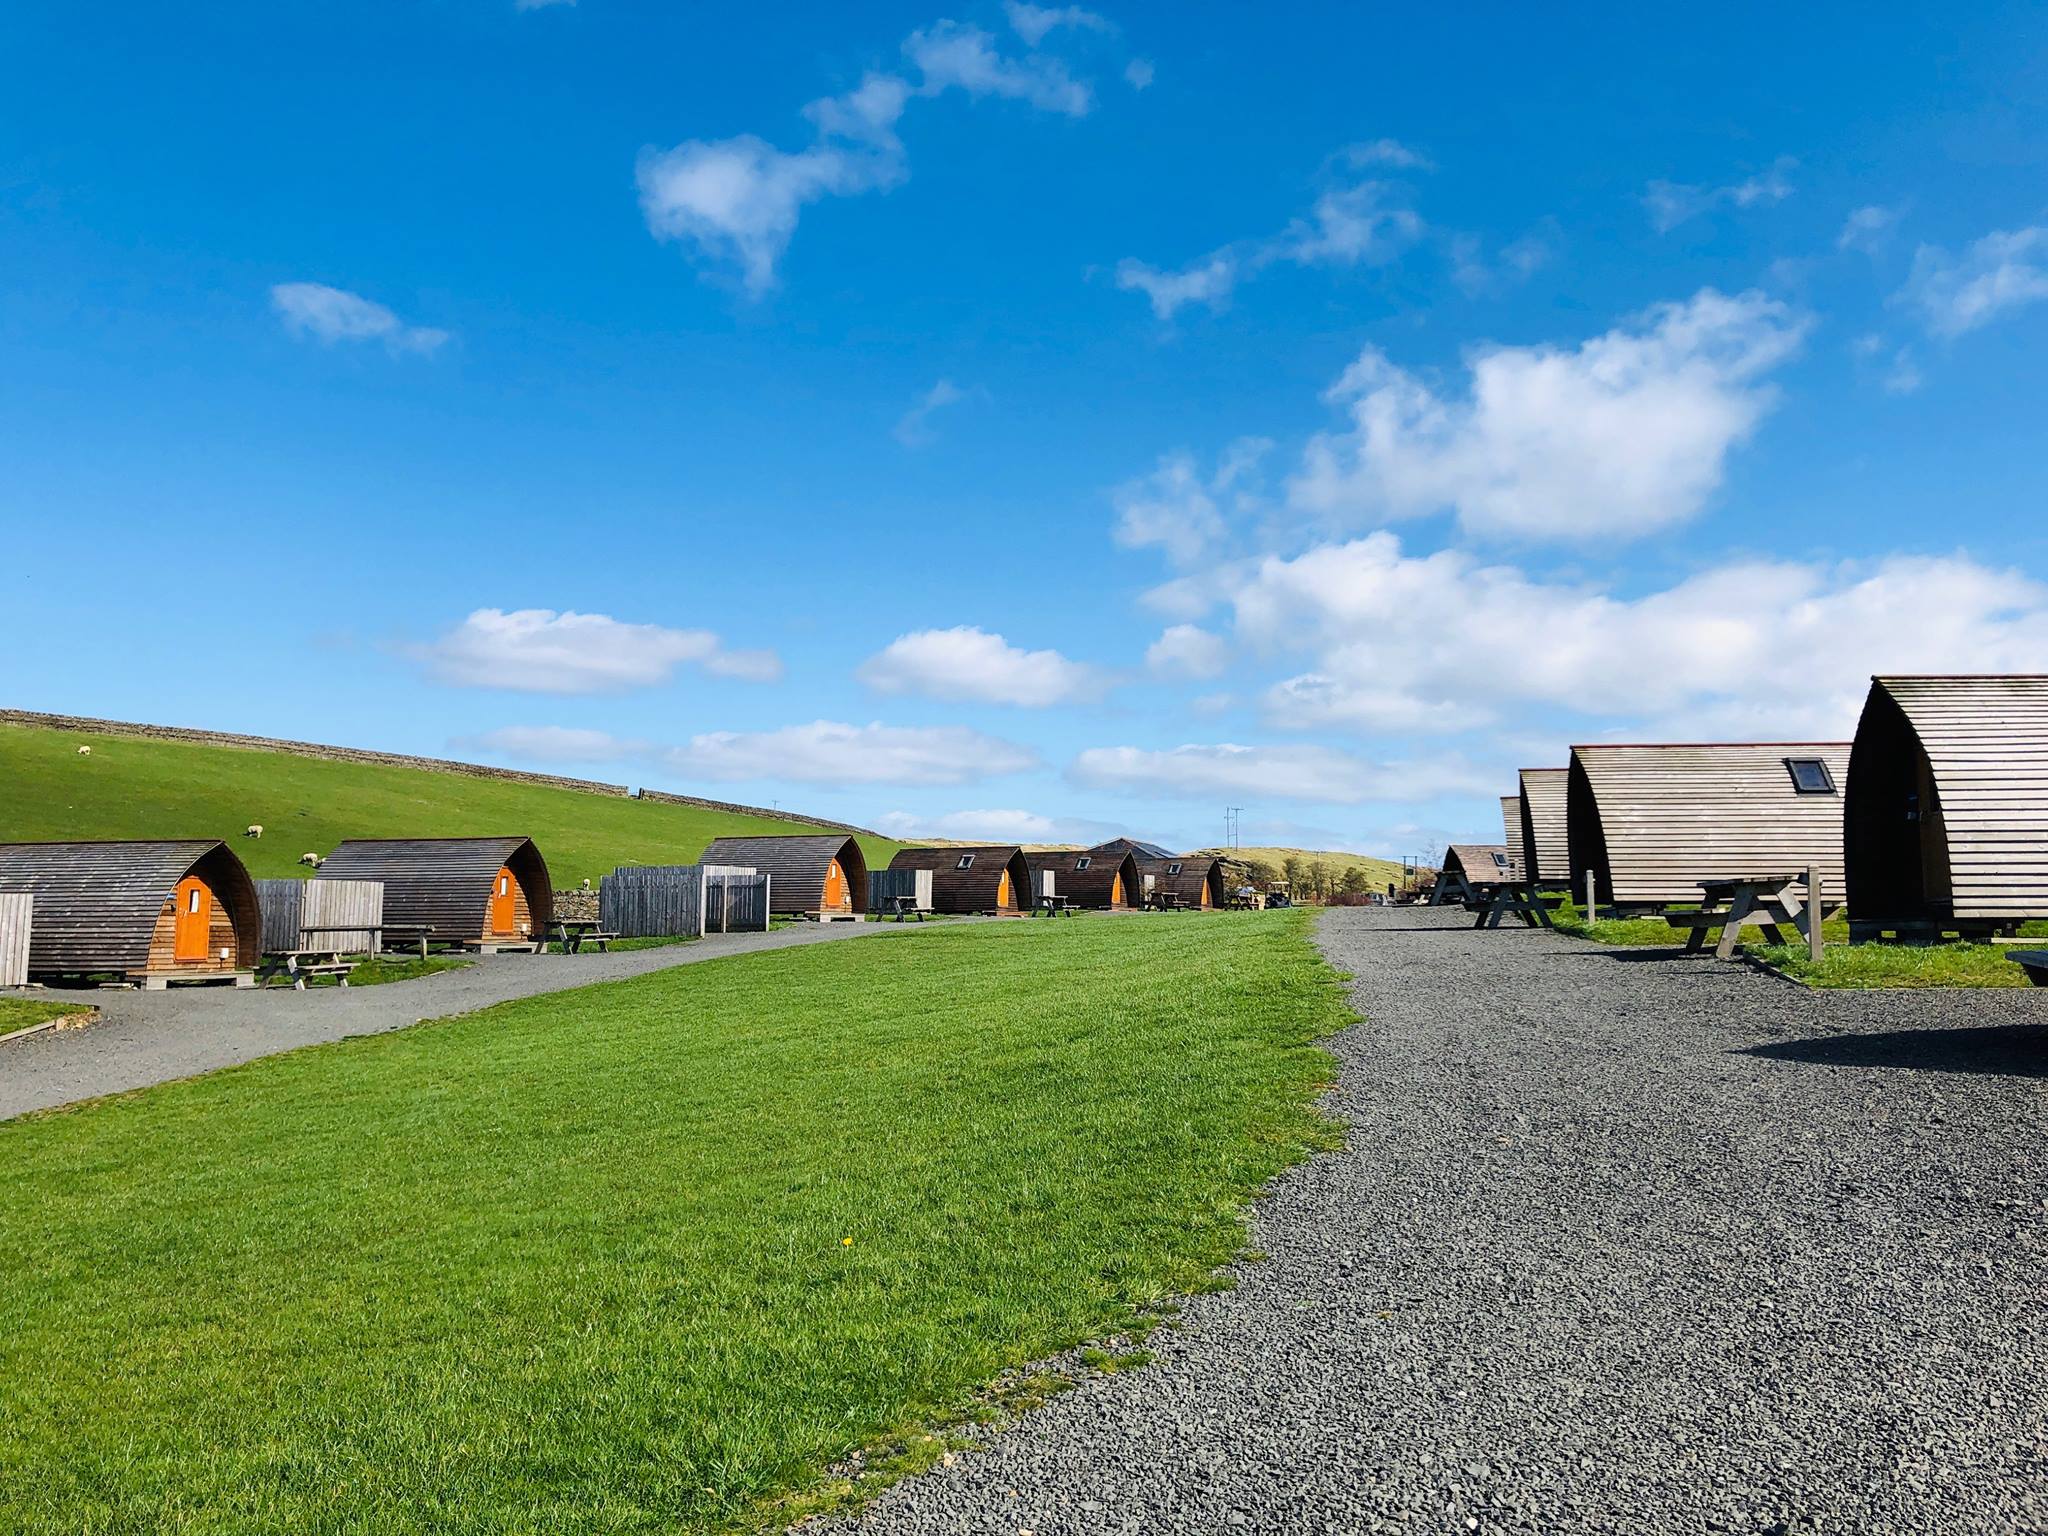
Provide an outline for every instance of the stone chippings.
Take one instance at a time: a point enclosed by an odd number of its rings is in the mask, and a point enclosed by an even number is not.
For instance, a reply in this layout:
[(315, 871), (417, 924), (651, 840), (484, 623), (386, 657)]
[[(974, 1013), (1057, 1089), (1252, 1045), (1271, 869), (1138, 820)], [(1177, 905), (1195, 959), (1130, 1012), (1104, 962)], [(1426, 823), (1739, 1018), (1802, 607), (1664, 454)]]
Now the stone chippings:
[(2048, 1179), (2048, 993), (1811, 993), (1738, 966), (1598, 949), (1543, 932), (1472, 932), (1456, 915), (1352, 908), (1323, 918), (1320, 938), (1366, 1019), (1333, 1042), (1343, 1066), (1329, 1107), (1353, 1126), (1348, 1149), (1293, 1169), (1261, 1201), (1252, 1242), (1269, 1258), (1240, 1268), (1235, 1291), (1192, 1299), (1145, 1369), (1089, 1378), (966, 1456), (886, 1491), (858, 1522), (871, 1533), (1264, 1532), (2048, 1532)]

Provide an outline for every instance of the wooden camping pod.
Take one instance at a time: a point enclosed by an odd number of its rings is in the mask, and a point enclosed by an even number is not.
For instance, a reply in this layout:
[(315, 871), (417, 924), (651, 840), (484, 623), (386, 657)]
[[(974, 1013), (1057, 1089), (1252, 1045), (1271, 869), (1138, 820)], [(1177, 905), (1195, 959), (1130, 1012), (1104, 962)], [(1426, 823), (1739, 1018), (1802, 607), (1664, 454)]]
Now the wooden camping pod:
[(1524, 769), (1520, 771), (1521, 828), (1526, 880), (1542, 885), (1563, 886), (1569, 882), (1571, 870), (1568, 831), (1568, 768), (1549, 769)]
[(1208, 909), (1222, 906), (1227, 898), (1224, 860), (1211, 855), (1189, 854), (1138, 860), (1141, 886), (1146, 875), (1152, 876), (1151, 894), (1156, 898), (1167, 892), (1176, 893), (1183, 907)]
[(149, 983), (251, 972), (261, 959), (262, 919), (255, 887), (239, 857), (219, 839), (0, 844), (0, 892), (30, 894), (34, 899), (28, 968), (31, 978), (112, 973)]
[(1817, 868), (1838, 902), (1842, 893), (1842, 788), (1850, 775), (1847, 743), (1698, 743), (1575, 746), (1569, 771), (1567, 821), (1573, 894), (1582, 894), (1586, 872), (1593, 872), (1597, 902), (1628, 912), (1649, 912), (1701, 901), (1701, 880), (1761, 875), (1796, 875), (1809, 866)]
[(1138, 905), (1143, 895), (1136, 856), (1129, 851), (1112, 848), (1105, 850), (1093, 849), (1029, 852), (1025, 857), (1034, 880), (1045, 872), (1054, 876), (1054, 894), (1081, 908), (1120, 909)]
[(1505, 847), (1510, 866), (1510, 880), (1520, 881), (1527, 878), (1523, 839), (1522, 802), (1518, 795), (1500, 797), (1505, 840)]
[(1469, 885), (1498, 884), (1513, 879), (1508, 850), (1505, 845), (1451, 844), (1446, 852), (1442, 874), (1461, 878)]
[(931, 870), (933, 878), (932, 911), (940, 913), (1020, 912), (1031, 900), (1031, 874), (1022, 850), (1015, 845), (908, 848), (900, 850), (891, 861), (890, 870)]
[(1851, 752), (1845, 811), (1846, 890), (1853, 925), (1938, 925), (1980, 931), (2048, 917), (2048, 675), (2005, 676), (1890, 676), (1873, 678)]
[(542, 939), (553, 916), (553, 892), (547, 865), (531, 839), (517, 836), (428, 839), (354, 839), (343, 842), (323, 861), (315, 878), (382, 882), (384, 889), (383, 921), (387, 930), (431, 927), (437, 940), (471, 944), (516, 943)]
[(770, 898), (774, 912), (801, 915), (847, 915), (868, 911), (868, 869), (858, 841), (841, 833), (720, 837), (710, 843), (701, 856), (700, 863), (750, 868), (770, 877)]

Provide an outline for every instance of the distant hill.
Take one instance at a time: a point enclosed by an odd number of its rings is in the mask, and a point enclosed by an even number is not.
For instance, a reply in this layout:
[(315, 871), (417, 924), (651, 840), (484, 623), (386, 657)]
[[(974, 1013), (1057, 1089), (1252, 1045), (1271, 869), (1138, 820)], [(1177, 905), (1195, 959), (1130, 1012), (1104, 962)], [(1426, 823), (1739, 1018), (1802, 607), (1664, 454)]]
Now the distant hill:
[(1384, 892), (1389, 884), (1399, 886), (1403, 877), (1403, 867), (1399, 861), (1349, 852), (1277, 847), (1245, 847), (1234, 849), (1212, 847), (1194, 851), (1209, 855), (1231, 857), (1247, 861), (1259, 861), (1270, 865), (1279, 872), (1288, 858), (1298, 858), (1306, 864), (1321, 861), (1330, 868), (1332, 882), (1342, 878), (1345, 869), (1355, 866), (1363, 868), (1371, 890)]
[[(206, 837), (226, 838), (258, 877), (305, 875), (300, 853), (326, 853), (347, 837), (523, 835), (535, 838), (559, 887), (599, 878), (621, 864), (693, 863), (712, 837), (731, 834), (787, 834), (823, 828), (774, 813), (708, 802), (632, 797), (616, 788), (458, 764), (415, 766), (395, 758), (287, 743), (266, 747), (126, 734), (133, 726), (98, 732), (0, 721), (0, 841)], [(869, 832), (858, 836), (870, 865), (885, 864), (901, 844)], [(250, 823), (266, 828), (260, 841), (242, 836)], [(299, 746), (336, 757), (300, 755)]]

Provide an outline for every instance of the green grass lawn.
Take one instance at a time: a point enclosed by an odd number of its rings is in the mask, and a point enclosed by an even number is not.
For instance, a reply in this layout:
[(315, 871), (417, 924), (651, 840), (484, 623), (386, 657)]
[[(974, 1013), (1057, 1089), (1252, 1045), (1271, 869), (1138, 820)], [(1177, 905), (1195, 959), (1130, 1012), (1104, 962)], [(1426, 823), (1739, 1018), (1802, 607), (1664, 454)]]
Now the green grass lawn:
[(771, 1525), (838, 1496), (824, 1469), (849, 1453), (955, 1420), (1000, 1371), (1124, 1329), (1137, 1309), (1199, 1286), (1242, 1243), (1242, 1203), (1272, 1174), (1338, 1135), (1312, 1106), (1333, 1065), (1314, 1040), (1348, 1021), (1341, 983), (1307, 943), (1305, 913), (963, 926), (696, 965), (307, 1050), (0, 1128), (0, 1528), (12, 1532), (703, 1532)]
[(1748, 953), (1808, 986), (1830, 989), (1945, 987), (2023, 987), (2030, 984), (2022, 968), (2005, 957), (2004, 946), (1960, 943), (1931, 946), (1871, 944), (1825, 948), (1821, 964), (1814, 966), (1804, 946), (1751, 946)]
[[(273, 752), (0, 725), (0, 841), (202, 837), (226, 838), (257, 878), (308, 875), (297, 860), (303, 852), (326, 853), (346, 837), (526, 835), (538, 842), (557, 888), (600, 878), (621, 864), (690, 863), (716, 835), (800, 833), (805, 827), (781, 820), (401, 767), (334, 762)], [(861, 839), (870, 866), (885, 866), (900, 845), (885, 839)], [(260, 841), (241, 836), (250, 823), (266, 828)], [(91, 757), (76, 755), (88, 743)]]
[(72, 1001), (47, 1001), (36, 999), (0, 997), (0, 1036), (66, 1015), (89, 1014), (95, 1011), (91, 1004)]
[[(379, 985), (416, 979), (446, 971), (465, 968), (474, 962), (466, 959), (436, 955), (423, 959), (416, 956), (409, 958), (377, 957), (359, 962), (348, 978), (350, 987)], [(308, 977), (307, 988), (339, 985), (339, 977)], [(282, 989), (285, 983), (273, 979), (272, 985)]]
[[(1587, 923), (1574, 903), (1567, 902), (1552, 915), (1558, 931), (1603, 944), (1630, 947), (1682, 947), (1689, 936), (1689, 930), (1674, 928), (1660, 917), (1618, 919), (1604, 918)], [(1822, 930), (1824, 942), (1847, 944), (1849, 933), (1845, 914), (1823, 923)], [(1722, 929), (1716, 927), (1708, 930), (1708, 943), (1718, 942)], [(1757, 940), (1744, 939), (1743, 949), (1754, 952), (1759, 946)]]

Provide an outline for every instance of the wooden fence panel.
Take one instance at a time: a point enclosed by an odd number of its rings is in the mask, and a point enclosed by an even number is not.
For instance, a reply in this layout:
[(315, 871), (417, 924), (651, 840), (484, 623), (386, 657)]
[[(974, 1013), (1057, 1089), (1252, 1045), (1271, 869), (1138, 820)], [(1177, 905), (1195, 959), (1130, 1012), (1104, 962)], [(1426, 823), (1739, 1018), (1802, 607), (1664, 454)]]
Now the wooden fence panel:
[(373, 953), (381, 947), (385, 888), (383, 881), (321, 880), (307, 882), (301, 918), (302, 928), (341, 930), (304, 934), (303, 948), (337, 947), (348, 953)]
[(600, 886), (600, 919), (604, 928), (625, 937), (694, 937), (703, 934), (703, 876), (700, 866), (623, 868), (604, 878)]
[(0, 894), (0, 987), (24, 986), (27, 980), (34, 897), (30, 893)]
[(704, 932), (766, 932), (769, 926), (770, 875), (750, 873), (710, 877), (705, 881), (704, 902)]
[(900, 895), (911, 898), (915, 909), (929, 911), (933, 903), (933, 871), (926, 869), (872, 870), (869, 877), (870, 892), (869, 909), (872, 914), (887, 911), (893, 898)]
[(266, 952), (300, 948), (300, 932), (304, 894), (307, 882), (295, 879), (262, 879), (255, 881), (261, 913), (261, 947)]

